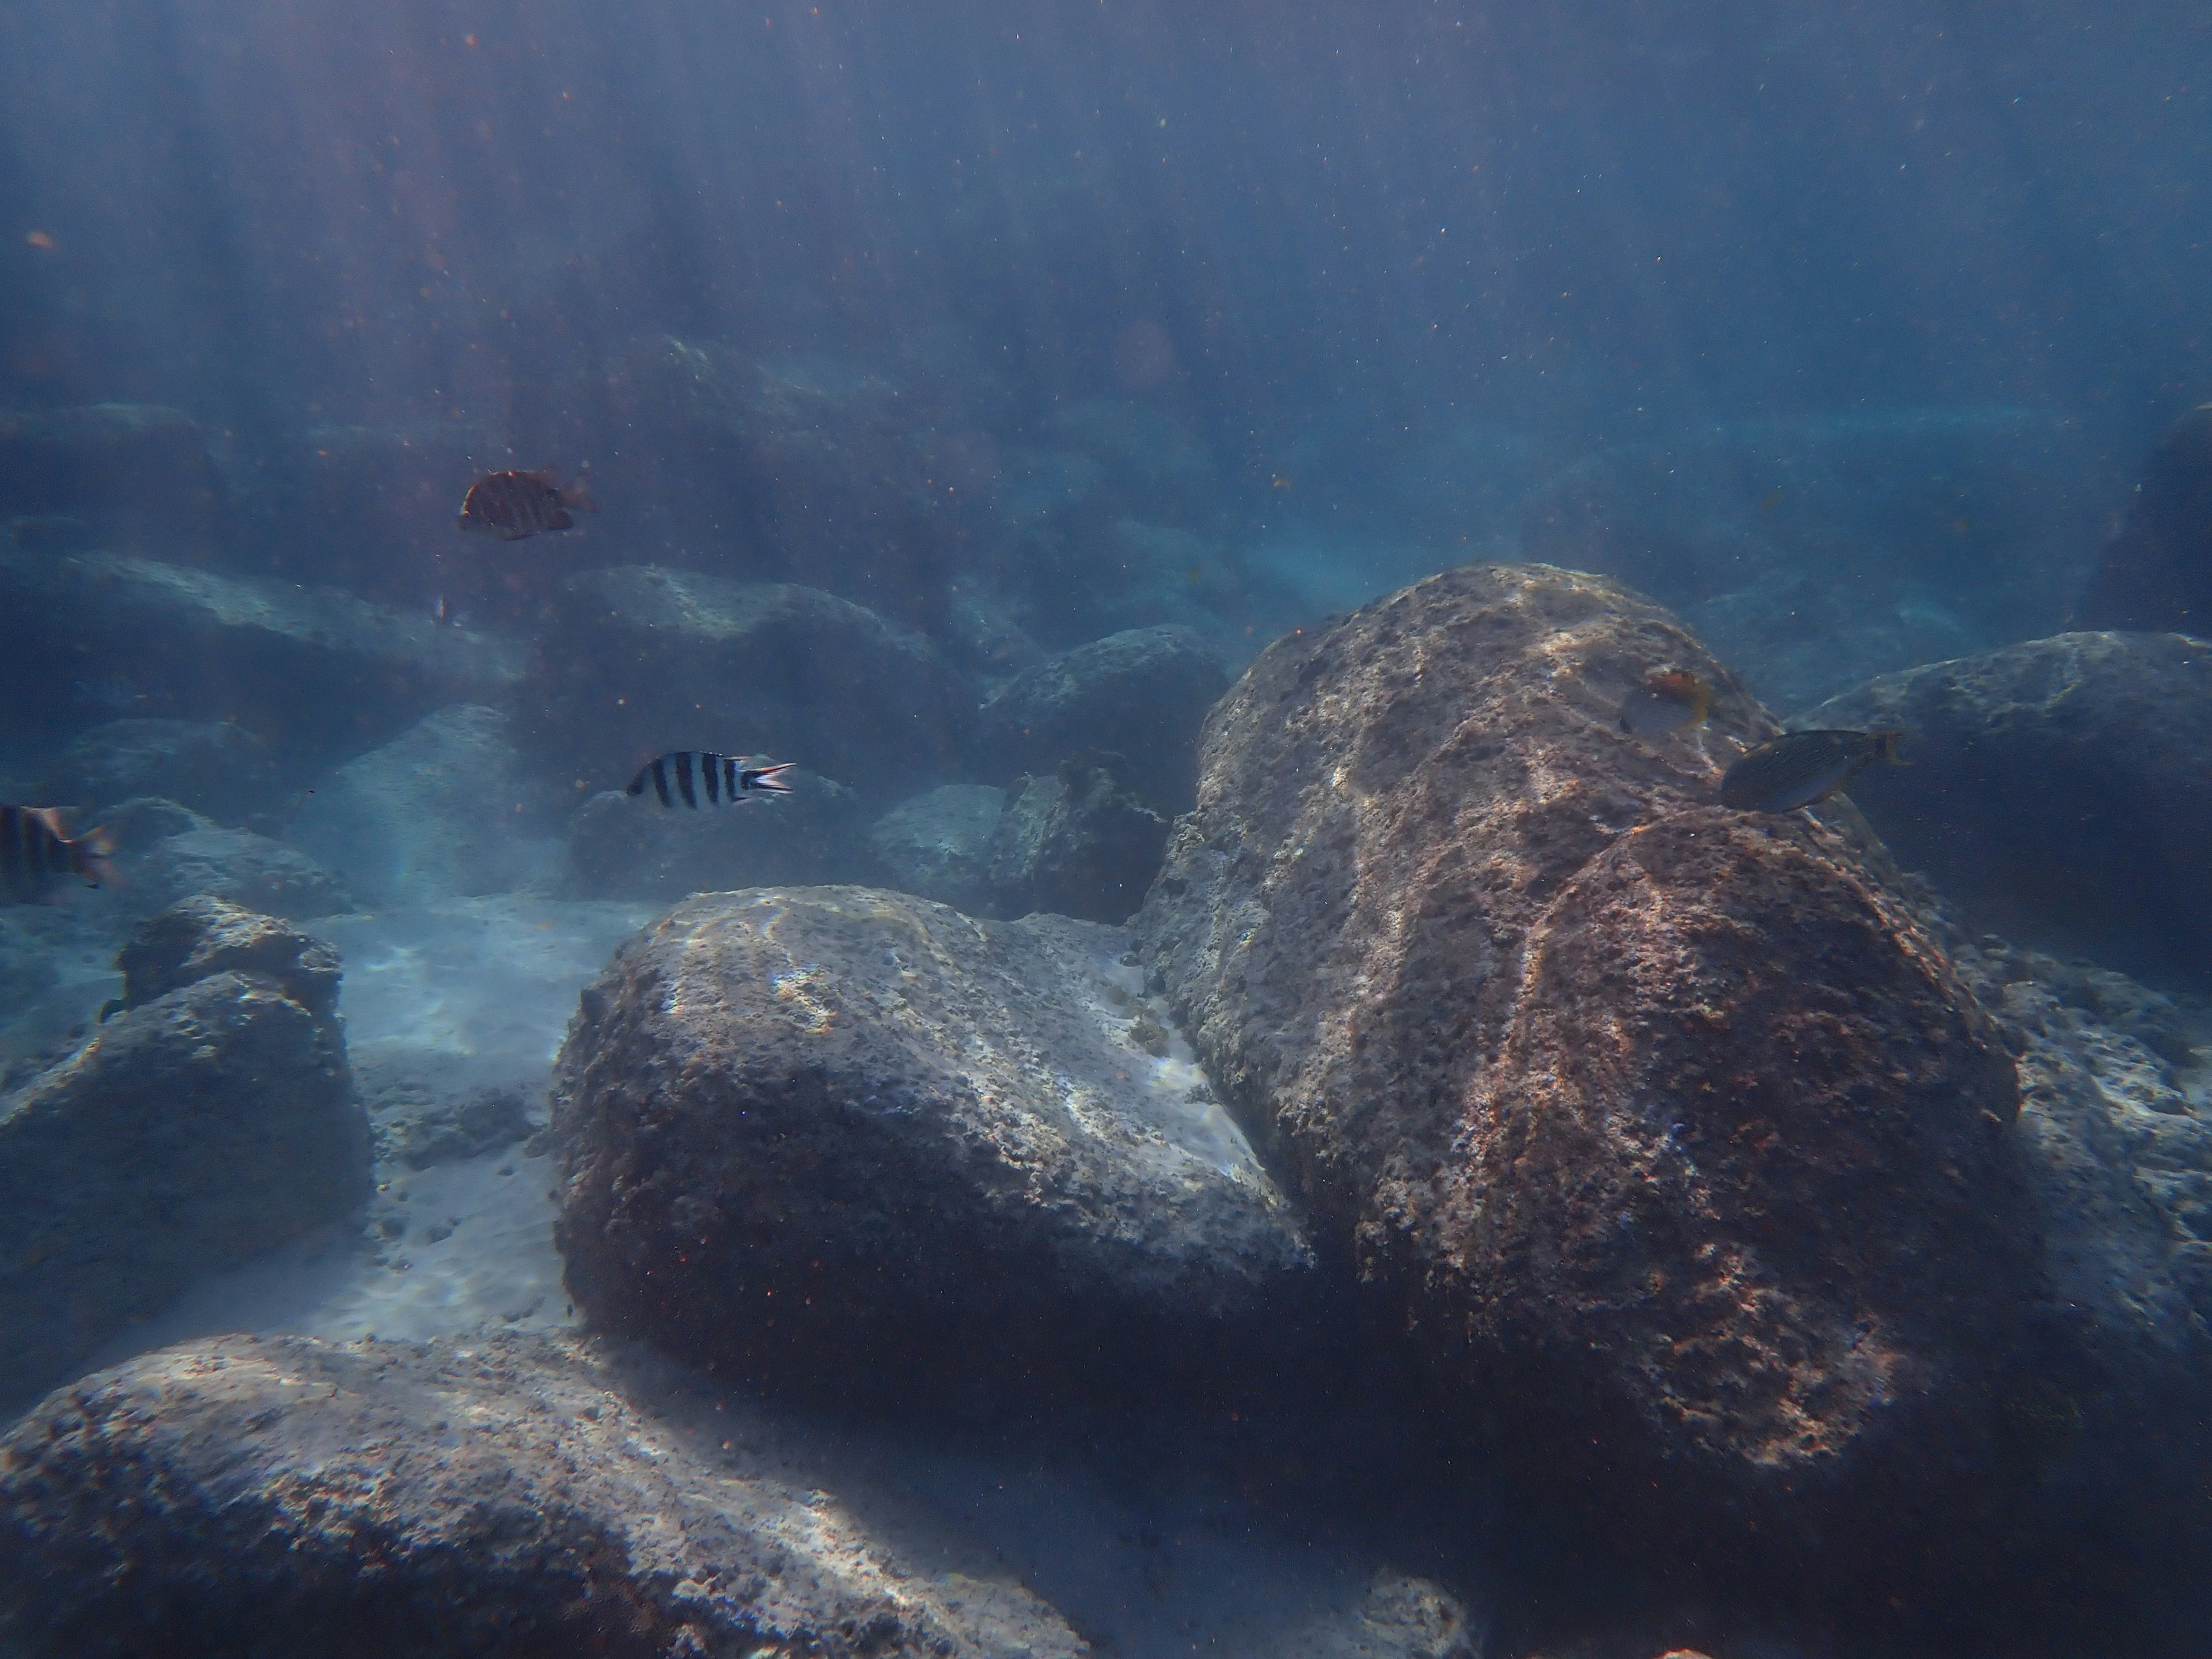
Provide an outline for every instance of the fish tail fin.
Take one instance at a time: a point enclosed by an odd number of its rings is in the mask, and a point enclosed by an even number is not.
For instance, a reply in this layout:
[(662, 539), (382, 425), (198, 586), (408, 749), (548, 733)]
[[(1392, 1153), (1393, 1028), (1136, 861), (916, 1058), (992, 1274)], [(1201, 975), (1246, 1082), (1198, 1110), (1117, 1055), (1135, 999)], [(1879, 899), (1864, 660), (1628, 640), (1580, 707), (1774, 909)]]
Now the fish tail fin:
[(747, 776), (752, 787), (769, 792), (784, 793), (793, 793), (793, 785), (782, 775), (794, 769), (796, 763), (749, 770)]
[(568, 483), (556, 486), (562, 505), (568, 509), (593, 513), (599, 510), (591, 491), (587, 472), (580, 468), (578, 476)]
[(1906, 765), (1899, 752), (1899, 746), (1905, 733), (1903, 730), (1892, 728), (1879, 731), (1872, 734), (1875, 742), (1877, 758), (1890, 764)]
[(72, 870), (96, 885), (125, 885), (112, 860), (115, 850), (114, 836), (105, 825), (93, 829), (69, 843)]

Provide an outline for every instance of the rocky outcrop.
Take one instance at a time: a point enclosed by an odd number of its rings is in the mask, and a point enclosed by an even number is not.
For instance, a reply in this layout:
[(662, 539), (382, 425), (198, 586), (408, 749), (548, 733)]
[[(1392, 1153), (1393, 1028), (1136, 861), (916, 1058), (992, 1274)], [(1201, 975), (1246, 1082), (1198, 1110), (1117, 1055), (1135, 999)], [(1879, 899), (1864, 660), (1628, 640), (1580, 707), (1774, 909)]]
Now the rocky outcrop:
[(983, 705), (975, 743), (980, 768), (994, 779), (1048, 770), (1071, 757), (1089, 750), (1114, 751), (1127, 757), (1134, 786), (1172, 811), (1189, 805), (1195, 772), (1197, 737), (1206, 712), (1229, 682), (1218, 656), (1194, 629), (1177, 623), (1121, 632), (1060, 654), (1017, 677)]
[(143, 707), (189, 720), (237, 720), (271, 743), (359, 745), (377, 741), (430, 709), (459, 698), (495, 696), (520, 673), (520, 654), (504, 641), (358, 600), (349, 595), (104, 552), (58, 555), (0, 550), (0, 690), (14, 718), (27, 722), (69, 719), (76, 708), (70, 687), (101, 675), (123, 676)]
[(909, 799), (879, 819), (868, 832), (871, 847), (896, 888), (973, 915), (997, 915), (990, 882), (990, 860), (1008, 792), (989, 785), (945, 785)]
[(1315, 1262), (1286, 1205), (1155, 1015), (1132, 994), (1126, 934), (1049, 915), (1011, 924), (975, 921), (929, 902), (860, 888), (759, 890), (692, 899), (629, 943), (584, 997), (556, 1073), (554, 1129), (566, 1159), (557, 1233), (573, 1295), (592, 1318), (762, 1386), (823, 1398), (979, 1412), (1263, 1382), (1270, 1356), (1311, 1347), (1290, 1317), (1315, 1297)]
[(335, 954), (283, 924), (204, 898), (150, 918), (121, 953), (127, 1007), (75, 1054), (0, 1100), (0, 1400), (18, 1400), (53, 1382), (99, 1342), (203, 1276), (237, 1264), (308, 1227), (340, 1217), (366, 1196), (368, 1157), (366, 1122), (353, 1094), (334, 1005), (338, 970)]
[(556, 830), (571, 799), (522, 762), (509, 738), (509, 716), (491, 707), (462, 705), (440, 709), (378, 749), (357, 757), (321, 781), (302, 803), (288, 835), (373, 904), (419, 903), (511, 890), (534, 879), (549, 879), (562, 860)]
[[(1847, 1580), (1945, 1517), (1978, 1512), (2001, 1484), (1991, 1394), (2032, 1284), (2027, 1232), (2008, 1139), (2018, 1091), (1996, 1035), (1840, 803), (1820, 816), (1741, 817), (1709, 805), (1722, 764), (1772, 726), (1732, 678), (1670, 617), (1603, 580), (1540, 566), (1477, 566), (1442, 574), (1265, 653), (1208, 720), (1197, 811), (1179, 821), (1164, 869), (1135, 926), (1183, 1027), (1235, 1109), (1273, 1144), (1325, 1229), (1349, 1246), (1480, 1419), (1513, 1425), (1505, 1447), (1575, 1520), (1679, 1562), (1788, 1559), (1799, 1582)], [(1660, 667), (1692, 669), (1718, 692), (1711, 730), (1644, 741), (1618, 729), (1625, 690)]]
[(339, 877), (298, 848), (252, 831), (210, 827), (190, 830), (161, 838), (126, 861), (123, 899), (131, 908), (155, 908), (198, 896), (211, 896), (251, 909), (290, 919), (325, 916), (356, 909), (356, 899)]
[(2212, 403), (2194, 409), (2177, 420), (2152, 453), (2119, 527), (2106, 544), (2068, 622), (2072, 629), (2124, 629), (2212, 635)]
[(747, 583), (658, 567), (622, 567), (584, 574), (564, 585), (517, 706), (517, 729), (559, 778), (620, 788), (653, 756), (679, 748), (771, 756), (838, 779), (870, 800), (890, 802), (948, 775), (975, 699), (932, 643), (853, 603), (810, 587)]
[(1042, 911), (1120, 925), (1135, 912), (1160, 864), (1170, 826), (1165, 817), (1130, 788), (1128, 764), (1121, 755), (1095, 752), (1065, 760), (1051, 773), (1018, 779), (996, 826), (988, 872), (989, 898), (997, 914), (1018, 916)]
[(1875, 769), (1854, 785), (1853, 796), (1904, 866), (1921, 871), (1983, 927), (2064, 955), (2084, 955), (2143, 978), (2212, 984), (2212, 872), (2203, 846), (2212, 801), (2212, 643), (2175, 634), (2069, 633), (1881, 678), (1813, 711), (1807, 725), (1903, 728), (1905, 767)]
[(1051, 1609), (1022, 1589), (931, 1571), (897, 1555), (830, 1492), (798, 1489), (679, 1411), (626, 1366), (558, 1340), (511, 1338), (466, 1347), (221, 1337), (145, 1357), (51, 1396), (0, 1443), (0, 1639), (32, 1654), (317, 1656), (337, 1654), (702, 1656), (817, 1655), (849, 1659), (1075, 1659), (1089, 1651)]

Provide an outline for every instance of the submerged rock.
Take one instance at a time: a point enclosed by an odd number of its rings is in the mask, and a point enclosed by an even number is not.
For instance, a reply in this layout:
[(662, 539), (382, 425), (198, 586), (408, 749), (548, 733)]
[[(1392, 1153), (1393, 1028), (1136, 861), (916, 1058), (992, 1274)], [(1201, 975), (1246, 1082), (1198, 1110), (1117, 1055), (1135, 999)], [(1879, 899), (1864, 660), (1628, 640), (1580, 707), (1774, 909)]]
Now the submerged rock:
[(350, 760), (310, 793), (289, 827), (290, 838), (340, 874), (373, 904), (420, 903), (507, 891), (550, 877), (561, 857), (552, 830), (568, 800), (522, 762), (509, 738), (509, 716), (488, 706), (462, 705), (440, 709), (376, 750)]
[(632, 1391), (626, 1369), (556, 1338), (511, 1338), (465, 1346), (219, 1337), (145, 1357), (51, 1396), (0, 1443), (0, 1638), (37, 1655), (408, 1654), (419, 1659), (524, 1654), (874, 1656), (878, 1659), (1075, 1659), (1089, 1651), (1051, 1609), (1024, 1590), (927, 1571), (901, 1558), (828, 1492), (797, 1489)]
[(856, 605), (810, 587), (738, 582), (693, 572), (634, 565), (593, 572), (564, 583), (532, 671), (518, 699), (518, 728), (556, 775), (598, 788), (622, 788), (651, 757), (679, 748), (770, 756), (841, 780), (869, 800), (893, 799), (949, 775), (974, 700), (964, 682), (928, 641)]
[(1162, 1029), (1131, 996), (1119, 931), (1047, 915), (1011, 924), (972, 921), (935, 903), (862, 888), (761, 890), (692, 899), (629, 943), (584, 998), (556, 1074), (554, 1129), (566, 1161), (556, 1235), (575, 1300), (595, 1319), (754, 1383), (809, 1398), (927, 1403), (978, 1412), (1265, 1382), (1269, 1365), (1312, 1346), (1291, 1318), (1316, 1295), (1316, 1264), (1283, 1199)]
[(2154, 450), (2118, 532), (2109, 539), (2069, 620), (2071, 629), (2174, 631), (2212, 637), (2212, 403), (2180, 416)]
[(997, 824), (988, 873), (988, 897), (997, 914), (1018, 916), (1041, 911), (1119, 925), (1135, 912), (1159, 866), (1170, 827), (1167, 819), (1130, 790), (1127, 763), (1119, 754), (1093, 753), (1063, 761), (1054, 773), (1018, 780)]
[(161, 906), (198, 896), (210, 896), (276, 916), (301, 919), (340, 914), (357, 908), (354, 896), (336, 874), (295, 847), (250, 831), (212, 827), (190, 830), (161, 838), (126, 862), (124, 900), (134, 908)]
[(990, 879), (991, 856), (1008, 793), (1002, 788), (980, 785), (945, 785), (908, 799), (877, 822), (869, 833), (870, 844), (896, 887), (975, 916), (994, 914)]
[(1905, 866), (1922, 871), (1981, 926), (2065, 955), (2083, 955), (2136, 976), (2212, 984), (2212, 864), (2203, 847), (2212, 803), (2212, 643), (2175, 634), (2069, 633), (1880, 678), (1812, 711), (1806, 725), (1903, 728), (1905, 767), (1875, 769), (1853, 784), (1852, 795)]
[(76, 706), (71, 690), (93, 671), (125, 675), (148, 707), (182, 719), (239, 720), (271, 741), (357, 745), (378, 741), (440, 703), (501, 692), (520, 671), (519, 654), (506, 642), (365, 602), (345, 594), (99, 551), (56, 556), (0, 550), (0, 690), (15, 720), (68, 718)]
[(975, 744), (987, 776), (1044, 771), (1078, 752), (1106, 750), (1128, 757), (1132, 782), (1172, 809), (1188, 805), (1196, 768), (1196, 741), (1206, 712), (1226, 688), (1229, 679), (1218, 654), (1190, 626), (1168, 624), (1121, 632), (1055, 656), (1017, 677), (983, 706)]
[(72, 740), (42, 790), (42, 799), (76, 804), (105, 817), (104, 808), (141, 797), (168, 799), (230, 825), (279, 805), (283, 792), (266, 744), (234, 723), (127, 718), (95, 726)]
[[(1723, 763), (1773, 728), (1729, 674), (1668, 615), (1604, 580), (1537, 565), (1449, 571), (1265, 653), (1208, 720), (1197, 811), (1181, 820), (1137, 928), (1184, 1028), (1238, 1114), (1278, 1147), (1299, 1189), (1480, 1419), (1512, 1425), (1504, 1449), (1560, 1503), (1550, 1517), (1723, 1576), (1778, 1558), (1809, 1583), (1849, 1583), (1942, 1536), (2003, 1486), (1991, 1396), (2032, 1286), (2027, 1224), (2007, 1138), (2019, 1097), (1996, 1036), (1840, 803), (1820, 816), (1737, 815), (1708, 805)], [(1646, 742), (1619, 730), (1623, 693), (1656, 668), (1699, 672), (1717, 691), (1711, 727)]]
[(280, 922), (203, 899), (149, 920), (121, 953), (128, 1006), (75, 1054), (0, 1100), (0, 1400), (17, 1400), (52, 1383), (103, 1340), (202, 1277), (235, 1265), (311, 1226), (340, 1217), (367, 1195), (368, 1155), (366, 1121), (353, 1094), (335, 1003), (336, 955)]

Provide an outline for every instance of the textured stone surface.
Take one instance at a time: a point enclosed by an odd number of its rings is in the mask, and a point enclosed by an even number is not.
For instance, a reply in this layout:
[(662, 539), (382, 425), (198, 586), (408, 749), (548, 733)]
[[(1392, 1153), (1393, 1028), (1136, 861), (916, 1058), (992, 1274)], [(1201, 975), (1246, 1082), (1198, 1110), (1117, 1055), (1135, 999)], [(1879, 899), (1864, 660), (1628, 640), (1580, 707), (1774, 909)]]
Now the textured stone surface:
[(851, 602), (806, 586), (743, 582), (654, 566), (627, 566), (589, 573), (562, 585), (518, 706), (518, 728), (551, 769), (596, 787), (621, 787), (654, 755), (681, 748), (770, 756), (835, 778), (883, 805), (948, 775), (974, 704), (973, 694), (930, 641)]
[[(1656, 1493), (1710, 1565), (1753, 1544), (1847, 1575), (1905, 1515), (1972, 1508), (1990, 1475), (1989, 1380), (2030, 1279), (2007, 1137), (2018, 1093), (1995, 1034), (1906, 903), (1887, 888), (1847, 802), (1791, 818), (1743, 817), (1708, 806), (1722, 765), (1772, 725), (1679, 623), (1604, 580), (1537, 566), (1449, 571), (1262, 655), (1208, 720), (1198, 811), (1179, 821), (1164, 872), (1136, 925), (1185, 1029), (1239, 1115), (1272, 1139), (1325, 1226), (1356, 1249), (1379, 1295), (1401, 1299), (1433, 1360), (1513, 1430), (1510, 1449), (1564, 1493), (1565, 1513), (1631, 1536), (1650, 1525)], [(1692, 668), (1717, 687), (1712, 729), (1644, 742), (1618, 730), (1620, 698), (1644, 673)], [(1839, 1525), (1853, 1548), (1807, 1547)]]
[(854, 888), (754, 890), (690, 900), (629, 943), (584, 997), (556, 1072), (554, 1127), (566, 1161), (557, 1236), (576, 1301), (598, 1320), (758, 1383), (806, 1395), (956, 1404), (1133, 1395), (1178, 1376), (1251, 1376), (1318, 1276), (1287, 1206), (1156, 1019), (1132, 999), (1124, 933), (1054, 916), (987, 923), (903, 895)]
[(1361, 1604), (1346, 1613), (1321, 1618), (1285, 1635), (1276, 1650), (1276, 1659), (1480, 1659), (1487, 1632), (1460, 1599), (1437, 1583), (1387, 1569), (1376, 1574)]
[(896, 1554), (828, 1492), (795, 1488), (694, 1426), (630, 1395), (631, 1376), (614, 1363), (556, 1339), (505, 1339), (471, 1347), (222, 1337), (149, 1356), (53, 1395), (0, 1443), (0, 1638), (37, 1656), (420, 1656), (602, 1655), (726, 1659), (805, 1655), (830, 1659), (1073, 1659), (1089, 1650), (1050, 1609), (1021, 1589), (927, 1571)]
[(986, 785), (945, 785), (908, 799), (877, 822), (869, 833), (870, 844), (896, 887), (971, 915), (994, 915), (990, 883), (990, 858), (1008, 792)]
[(343, 1215), (367, 1194), (368, 1158), (367, 1124), (351, 1089), (342, 1035), (331, 1006), (337, 981), (335, 957), (292, 931), (216, 902), (155, 920), (134, 939), (125, 963), (137, 1005), (111, 1019), (82, 1050), (0, 1100), (0, 1400), (16, 1400), (52, 1383), (97, 1343), (203, 1276), (235, 1265), (307, 1228)]
[(1064, 761), (1052, 772), (1017, 780), (996, 827), (988, 873), (989, 899), (997, 915), (1022, 915), (1042, 911), (1120, 925), (1134, 914), (1159, 866), (1170, 827), (1167, 819), (1131, 789), (1128, 765), (1121, 755), (1094, 752)]
[(325, 1016), (334, 1012), (342, 972), (337, 951), (269, 915), (258, 913), (215, 896), (203, 896), (185, 900), (139, 923), (117, 957), (116, 966), (125, 977), (125, 1003), (132, 1009), (219, 972), (249, 974), (276, 981), (291, 999), (313, 1013)]
[(1133, 781), (1170, 810), (1188, 806), (1192, 797), (1197, 737), (1206, 711), (1226, 688), (1229, 679), (1215, 651), (1190, 626), (1165, 624), (1121, 632), (1060, 654), (1017, 677), (983, 706), (975, 743), (985, 775), (1004, 779), (1023, 772), (1046, 772), (1085, 750), (1117, 751), (1129, 759)]
[(125, 862), (122, 902), (134, 909), (164, 906), (198, 896), (212, 896), (276, 915), (296, 919), (341, 914), (356, 908), (356, 896), (338, 876), (296, 847), (248, 830), (209, 827), (186, 830), (159, 839)]
[(1905, 767), (1876, 769), (1855, 783), (1852, 794), (1904, 866), (1922, 871), (1979, 923), (2026, 943), (2090, 957), (2137, 976), (2212, 984), (2212, 860), (2205, 857), (2205, 830), (2212, 818), (2212, 644), (2177, 634), (2069, 633), (1878, 678), (1812, 711), (1805, 725), (1904, 728)]

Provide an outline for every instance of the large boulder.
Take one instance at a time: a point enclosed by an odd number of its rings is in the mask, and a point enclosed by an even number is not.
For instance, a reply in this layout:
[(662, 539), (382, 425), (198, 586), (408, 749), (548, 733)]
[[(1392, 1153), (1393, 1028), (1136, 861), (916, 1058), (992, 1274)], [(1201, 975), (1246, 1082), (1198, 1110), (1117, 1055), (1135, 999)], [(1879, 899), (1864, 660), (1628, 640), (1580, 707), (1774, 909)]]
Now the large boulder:
[(148, 920), (121, 955), (126, 1008), (77, 1053), (0, 1100), (0, 1401), (18, 1401), (52, 1383), (106, 1336), (154, 1310), (194, 1279), (235, 1265), (307, 1228), (340, 1217), (367, 1196), (368, 1161), (367, 1124), (354, 1097), (335, 1007), (338, 969), (335, 953), (282, 923), (204, 898)]
[(563, 856), (556, 832), (570, 799), (520, 759), (509, 738), (509, 716), (489, 706), (462, 705), (440, 709), (380, 747), (354, 758), (322, 781), (304, 801), (289, 828), (289, 836), (373, 904), (417, 903), (505, 891), (553, 877)]
[(2085, 955), (2142, 977), (2212, 985), (2212, 864), (2203, 848), (2212, 818), (2212, 643), (2180, 635), (2077, 632), (1880, 678), (1812, 711), (1807, 725), (1903, 728), (1905, 767), (1876, 769), (1854, 786), (1853, 795), (1902, 864), (1923, 872), (1984, 927), (2064, 954)]
[(1316, 1292), (1315, 1261), (1283, 1199), (1120, 964), (1131, 940), (1117, 930), (1050, 916), (988, 923), (907, 896), (858, 888), (763, 889), (692, 899), (629, 942), (585, 996), (556, 1069), (554, 1128), (566, 1159), (557, 1234), (574, 1298), (593, 1318), (758, 1384), (822, 1399), (978, 1410), (1252, 1384), (1310, 1345), (1292, 1318)]
[(2073, 629), (2172, 630), (2212, 637), (2212, 404), (2201, 404), (2176, 420), (2154, 451), (2117, 532), (2108, 539), (2067, 623)]
[(520, 672), (520, 653), (503, 641), (436, 623), (427, 609), (414, 615), (369, 604), (349, 595), (100, 551), (56, 555), (0, 549), (0, 687), (13, 719), (27, 724), (71, 717), (83, 700), (72, 688), (97, 678), (118, 678), (140, 711), (192, 720), (237, 720), (268, 741), (337, 746), (342, 754), (381, 740), (426, 711), (454, 699), (500, 694)]
[(683, 749), (771, 755), (841, 780), (870, 800), (891, 801), (951, 774), (974, 696), (931, 642), (857, 605), (810, 587), (750, 583), (658, 567), (623, 567), (589, 573), (564, 584), (518, 704), (518, 726), (550, 769), (598, 787), (622, 787), (654, 755)]
[(975, 738), (978, 767), (998, 779), (1048, 769), (1086, 750), (1114, 751), (1128, 758), (1132, 778), (1144, 792), (1172, 811), (1189, 805), (1196, 767), (1195, 743), (1206, 711), (1226, 688), (1229, 679), (1218, 655), (1192, 627), (1167, 624), (1118, 633), (1060, 654), (1017, 677), (982, 706)]
[(1019, 916), (1040, 910), (1120, 925), (1135, 912), (1159, 866), (1170, 827), (1166, 817), (1131, 790), (1127, 761), (1117, 754), (1093, 754), (1066, 760), (1050, 772), (1018, 779), (998, 821), (988, 867), (989, 898), (996, 914)]
[(890, 884), (905, 891), (944, 903), (972, 915), (996, 914), (990, 880), (991, 859), (1008, 792), (986, 785), (945, 785), (908, 799), (876, 822), (868, 833), (871, 848), (890, 877)]
[[(1723, 1576), (1778, 1559), (1800, 1585), (1860, 1582), (1994, 1531), (1982, 1518), (2004, 1481), (1991, 1402), (2033, 1277), (2010, 1145), (2018, 1090), (1995, 1033), (1841, 802), (1820, 815), (1741, 816), (1709, 805), (1723, 763), (1772, 726), (1730, 675), (1671, 617), (1603, 579), (1540, 566), (1475, 566), (1441, 574), (1264, 653), (1208, 720), (1197, 811), (1181, 820), (1137, 931), (1207, 1070), (1381, 1296), (1398, 1307), (1474, 1423), (1511, 1424), (1502, 1443), (1565, 1520)], [(1645, 741), (1619, 729), (1622, 696), (1649, 672), (1690, 668), (1717, 688), (1712, 729)]]
[(152, 910), (199, 896), (211, 896), (255, 911), (291, 919), (326, 916), (356, 909), (356, 899), (338, 876), (297, 848), (248, 830), (206, 827), (189, 829), (159, 839), (123, 863), (125, 879), (119, 896), (127, 908)]
[(30, 1656), (409, 1655), (430, 1659), (563, 1653), (648, 1656), (822, 1655), (827, 1659), (1077, 1659), (1090, 1650), (1052, 1610), (1024, 1590), (939, 1571), (898, 1554), (829, 1492), (797, 1487), (725, 1437), (728, 1420), (674, 1409), (673, 1390), (630, 1367), (556, 1338), (508, 1338), (468, 1347), (225, 1336), (150, 1355), (52, 1395), (0, 1443), (0, 1644)]

